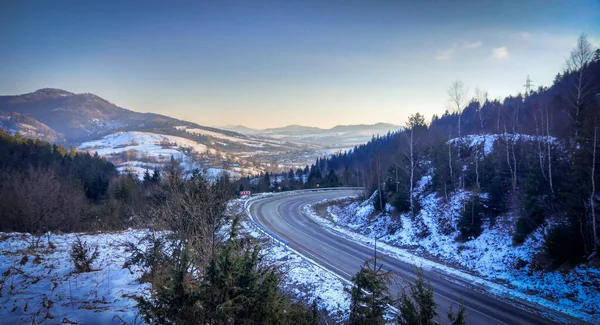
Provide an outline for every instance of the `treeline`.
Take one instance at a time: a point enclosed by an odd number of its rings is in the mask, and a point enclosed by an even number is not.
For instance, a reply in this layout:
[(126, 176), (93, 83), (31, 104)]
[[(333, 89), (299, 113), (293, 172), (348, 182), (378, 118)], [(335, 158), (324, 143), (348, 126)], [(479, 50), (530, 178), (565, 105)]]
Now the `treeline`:
[(326, 172), (334, 171), (345, 185), (365, 187), (369, 193), (377, 192), (374, 204), (376, 209), (381, 209), (387, 201), (399, 212), (406, 213), (415, 218), (420, 210), (419, 203), (414, 194), (420, 180), (426, 175), (432, 176), (429, 190), (446, 199), (458, 191), (465, 191), (470, 197), (464, 205), (460, 219), (453, 227), (461, 232), (460, 241), (468, 241), (480, 235), (485, 222), (494, 227), (497, 216), (504, 215), (515, 216), (513, 237), (514, 245), (521, 245), (530, 234), (543, 225), (552, 225), (545, 239), (544, 249), (537, 257), (534, 263), (536, 267), (555, 267), (566, 264), (578, 264), (596, 256), (600, 246), (597, 193), (599, 160), (598, 156), (600, 100), (600, 50), (593, 50), (583, 34), (567, 60), (566, 69), (557, 75), (551, 87), (527, 88), (524, 93), (501, 100), (489, 100), (485, 91), (476, 88), (474, 97), (469, 97), (467, 87), (458, 80), (448, 88), (448, 96), (455, 109), (440, 116), (433, 116), (428, 124), (420, 113), (411, 116), (403, 130), (373, 138), (369, 143), (356, 147), (351, 151), (319, 159), (311, 168)]
[(275, 192), (295, 190), (347, 186), (351, 186), (351, 177), (350, 173), (346, 171), (342, 173), (341, 177), (333, 170), (323, 170), (313, 165), (303, 168), (299, 168), (295, 170), (291, 168), (287, 173), (271, 173), (267, 172), (255, 177), (247, 176), (240, 179), (235, 182), (238, 191), (267, 192)]
[(78, 151), (72, 147), (68, 150), (62, 146), (35, 139), (28, 139), (0, 130), (0, 219), (0, 231), (14, 231), (31, 233), (37, 237), (48, 231), (95, 231), (121, 229), (135, 225), (137, 213), (150, 203), (157, 200), (156, 193), (162, 174), (157, 170), (147, 174), (142, 181), (132, 174), (120, 175), (112, 163), (96, 155)]
[[(280, 267), (265, 260), (257, 240), (238, 235), (242, 214), (236, 214), (237, 205), (227, 205), (233, 197), (232, 185), (225, 175), (213, 183), (208, 182), (197, 172), (186, 177), (176, 163), (166, 168), (155, 195), (160, 198), (140, 213), (149, 228), (148, 234), (137, 242), (129, 242), (127, 250), (130, 255), (126, 266), (136, 265), (144, 271), (140, 280), (151, 284), (150, 295), (137, 296), (140, 313), (146, 323), (155, 324), (298, 324), (314, 325), (345, 322), (343, 315), (328, 315), (326, 311), (320, 310), (315, 297), (305, 297), (303, 302), (281, 288), (283, 274)], [(351, 299), (348, 324), (389, 324), (385, 317), (390, 314), (390, 306), (398, 306), (404, 312), (395, 318), (396, 324), (434, 324), (438, 316), (431, 286), (418, 270), (415, 284), (406, 281), (403, 294), (399, 298), (392, 297), (387, 288), (391, 274), (382, 271), (382, 266), (375, 261), (368, 261), (352, 279), (353, 286), (345, 288)], [(461, 305), (455, 315), (450, 309), (448, 316), (454, 325), (465, 325), (465, 308)], [(222, 229), (229, 229), (229, 233), (224, 234)]]

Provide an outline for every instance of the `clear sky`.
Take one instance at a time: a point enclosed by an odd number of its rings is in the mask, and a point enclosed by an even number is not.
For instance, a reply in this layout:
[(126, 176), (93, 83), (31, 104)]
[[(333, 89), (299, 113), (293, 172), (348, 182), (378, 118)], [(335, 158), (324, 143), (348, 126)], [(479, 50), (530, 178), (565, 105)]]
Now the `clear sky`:
[(410, 113), (421, 112), (428, 118), (435, 113), (441, 114), (449, 106), (446, 90), (455, 79), (461, 79), (472, 91), (477, 86), (487, 90), (493, 99), (522, 91), (528, 73), (535, 85), (550, 85), (557, 72), (562, 71), (565, 60), (581, 32), (585, 32), (595, 48), (600, 46), (600, 0), (462, 1), (239, 1), (25, 1), (2, 1), (0, 8), (0, 94), (20, 94), (46, 87), (59, 88), (78, 93), (94, 93), (120, 106), (141, 112), (155, 112), (212, 126), (239, 124), (260, 128), (298, 124), (323, 127), (345, 124), (385, 122), (403, 124)]

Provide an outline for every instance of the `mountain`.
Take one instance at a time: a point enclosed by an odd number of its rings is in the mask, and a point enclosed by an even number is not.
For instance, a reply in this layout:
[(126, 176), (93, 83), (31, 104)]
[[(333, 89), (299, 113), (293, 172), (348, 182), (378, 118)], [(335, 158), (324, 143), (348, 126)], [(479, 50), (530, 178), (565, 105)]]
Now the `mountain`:
[(0, 96), (0, 111), (5, 113), (12, 112), (31, 117), (52, 129), (56, 132), (64, 135), (66, 142), (71, 143), (79, 143), (90, 140), (119, 131), (143, 131), (166, 132), (173, 135), (176, 126), (181, 126), (219, 132), (231, 135), (240, 135), (234, 132), (220, 130), (177, 119), (162, 115), (151, 113), (139, 113), (118, 106), (96, 95), (88, 93), (78, 94), (59, 89), (45, 88), (31, 93), (20, 95)]
[(233, 130), (242, 133), (256, 136), (274, 138), (285, 141), (297, 143), (302, 143), (335, 152), (339, 150), (346, 150), (352, 148), (357, 145), (363, 144), (371, 140), (373, 136), (382, 135), (400, 130), (402, 126), (386, 123), (378, 123), (370, 125), (365, 124), (355, 125), (338, 125), (329, 129), (297, 125), (292, 125), (276, 128), (270, 128), (259, 130), (248, 128), (244, 126), (225, 126), (224, 129)]
[(247, 134), (247, 135), (259, 133), (261, 130), (251, 128), (241, 125), (228, 125), (221, 127), (221, 129), (236, 132), (243, 134)]
[(275, 128), (269, 128), (261, 130), (258, 134), (262, 134), (266, 135), (268, 134), (285, 135), (294, 135), (307, 134), (317, 132), (322, 132), (326, 130), (320, 128), (297, 125), (290, 125), (285, 127)]
[(0, 127), (6, 130), (12, 134), (18, 134), (23, 137), (30, 138), (35, 138), (54, 143), (63, 143), (65, 140), (64, 135), (58, 133), (43, 123), (42, 123), (31, 117), (23, 115), (19, 113), (11, 112), (0, 112)]

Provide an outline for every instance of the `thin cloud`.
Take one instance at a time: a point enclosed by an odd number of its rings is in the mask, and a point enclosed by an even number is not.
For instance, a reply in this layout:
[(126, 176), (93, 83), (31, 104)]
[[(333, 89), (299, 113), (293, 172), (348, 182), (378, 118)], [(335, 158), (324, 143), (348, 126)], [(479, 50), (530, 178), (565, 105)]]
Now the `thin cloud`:
[(455, 48), (453, 47), (448, 49), (442, 50), (439, 51), (437, 57), (436, 55), (436, 60), (447, 60), (454, 54), (455, 50)]
[(481, 41), (474, 42), (470, 43), (465, 41), (463, 44), (463, 48), (468, 49), (472, 49), (481, 47), (482, 43)]
[(527, 41), (531, 40), (534, 36), (534, 34), (530, 32), (524, 31), (519, 32), (515, 33), (515, 36), (519, 39), (523, 41)]
[(473, 42), (465, 41), (458, 42), (454, 42), (452, 47), (445, 49), (439, 50), (435, 60), (447, 60), (451, 58), (457, 51), (474, 49), (481, 47), (483, 43), (480, 41)]
[(493, 59), (502, 60), (508, 58), (509, 54), (507, 47), (503, 46), (504, 47), (493, 48), (492, 51), (491, 58)]

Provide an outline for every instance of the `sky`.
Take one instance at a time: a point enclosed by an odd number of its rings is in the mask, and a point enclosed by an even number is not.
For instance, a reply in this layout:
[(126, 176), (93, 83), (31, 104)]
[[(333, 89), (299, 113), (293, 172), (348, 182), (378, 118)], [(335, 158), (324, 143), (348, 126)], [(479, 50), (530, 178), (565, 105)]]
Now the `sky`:
[(240, 125), (257, 128), (275, 127), (296, 124), (329, 128), (341, 124), (366, 124), (385, 122), (403, 125), (409, 115), (419, 112), (429, 118), (450, 108), (447, 90), (454, 80), (462, 80), (473, 96), (476, 86), (487, 91), (492, 99), (522, 92), (528, 74), (536, 86), (549, 86), (557, 73), (563, 70), (565, 62), (580, 33), (586, 33), (593, 47), (600, 47), (600, 0), (462, 1), (223, 1), (7, 1), (0, 7), (0, 94), (22, 94), (46, 87), (63, 89), (77, 93), (94, 93), (122, 107), (142, 112), (154, 112), (211, 126)]

